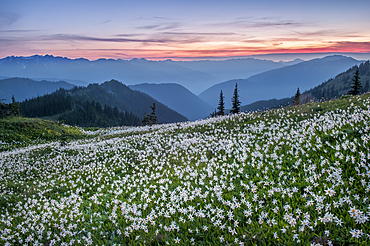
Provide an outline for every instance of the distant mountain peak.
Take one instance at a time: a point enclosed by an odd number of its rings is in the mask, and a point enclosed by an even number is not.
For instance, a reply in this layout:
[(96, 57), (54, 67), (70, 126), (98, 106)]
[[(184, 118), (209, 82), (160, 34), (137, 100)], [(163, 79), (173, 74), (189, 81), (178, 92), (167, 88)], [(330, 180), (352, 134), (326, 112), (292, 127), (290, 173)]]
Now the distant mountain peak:
[(149, 61), (145, 58), (134, 58), (129, 61)]
[(279, 61), (280, 64), (288, 65), (292, 65), (297, 64), (305, 61), (299, 58), (296, 58), (296, 59), (289, 61)]
[(356, 61), (358, 61), (353, 58), (348, 56), (347, 56), (339, 54), (332, 54), (334, 55), (330, 55), (320, 58), (318, 58), (310, 60), (308, 61), (317, 61), (315, 60), (329, 61), (344, 60), (344, 59)]
[(131, 85), (129, 88), (146, 93), (163, 104), (185, 116), (191, 120), (196, 120), (201, 119), (207, 117), (210, 113), (214, 111), (213, 107), (212, 107), (202, 100), (197, 96), (181, 85), (174, 83), (162, 83), (158, 84), (150, 83), (142, 83), (144, 84)]
[(72, 59), (67, 57), (55, 56), (47, 54), (46, 55), (42, 55), (34, 54), (36, 55), (28, 56), (8, 56), (2, 59), (0, 59), (0, 61), (5, 61), (10, 62), (14, 60), (19, 61), (54, 61), (58, 60), (71, 61), (79, 61), (83, 60), (88, 61), (90, 60), (83, 58)]

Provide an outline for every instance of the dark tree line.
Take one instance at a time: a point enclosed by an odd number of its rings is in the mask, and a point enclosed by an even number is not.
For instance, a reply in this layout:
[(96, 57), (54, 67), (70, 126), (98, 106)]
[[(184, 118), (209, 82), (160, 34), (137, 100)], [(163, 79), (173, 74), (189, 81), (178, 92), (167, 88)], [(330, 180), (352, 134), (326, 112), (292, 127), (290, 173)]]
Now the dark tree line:
[(19, 109), (20, 107), (19, 102), (16, 102), (14, 96), (12, 96), (12, 102), (8, 104), (0, 101), (0, 118), (8, 117), (13, 116), (18, 116), (20, 115), (20, 111)]
[(120, 112), (117, 107), (111, 107), (107, 105), (102, 106), (100, 103), (93, 101), (73, 99), (69, 93), (74, 90), (67, 91), (63, 89), (59, 89), (56, 93), (46, 95), (28, 100), (26, 100), (20, 104), (22, 114), (26, 117), (39, 117), (59, 115), (57, 119), (71, 125), (75, 125), (87, 127), (105, 127), (127, 125), (140, 125), (141, 122), (139, 117), (130, 112)]
[(72, 110), (75, 105), (75, 103), (72, 99), (70, 95), (65, 92), (67, 91), (63, 89), (59, 89), (56, 93), (51, 94), (47, 94), (43, 96), (39, 96), (36, 98), (31, 99), (27, 99), (20, 103), (21, 111), (24, 116), (29, 117), (38, 117), (49, 116), (57, 114), (63, 113), (68, 110)]
[(107, 105), (101, 106), (100, 103), (94, 101), (90, 102), (86, 101), (84, 102), (76, 102), (76, 106), (72, 110), (65, 113), (57, 119), (66, 123), (70, 125), (75, 125), (87, 127), (106, 127), (126, 125), (140, 125), (140, 118), (130, 112), (120, 112), (117, 107), (113, 108)]

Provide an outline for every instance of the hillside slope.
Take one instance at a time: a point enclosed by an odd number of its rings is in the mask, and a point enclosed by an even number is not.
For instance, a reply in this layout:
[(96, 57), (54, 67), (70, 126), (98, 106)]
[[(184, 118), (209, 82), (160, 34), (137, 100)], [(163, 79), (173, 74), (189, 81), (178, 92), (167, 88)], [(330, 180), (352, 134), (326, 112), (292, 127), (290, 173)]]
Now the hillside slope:
[(220, 90), (222, 90), (225, 96), (226, 107), (231, 107), (231, 97), (236, 83), (238, 83), (239, 93), (241, 103), (245, 105), (260, 100), (268, 100), (272, 98), (278, 98), (289, 97), (295, 93), (298, 87), (302, 91), (310, 89), (318, 85), (324, 81), (335, 76), (339, 73), (360, 62), (352, 58), (336, 55), (319, 59), (315, 59), (282, 68), (276, 69), (252, 76), (246, 79), (231, 80), (213, 86), (200, 94), (199, 97), (211, 105), (215, 107), (217, 106)]
[[(238, 59), (232, 59), (216, 61), (209, 60), (195, 61), (172, 61), (173, 63), (178, 64), (184, 67), (205, 72), (212, 75), (215, 79), (214, 82), (218, 83), (229, 80), (234, 79), (247, 78), (254, 75), (274, 69), (280, 68), (286, 66), (287, 64), (276, 62), (269, 60), (263, 60), (251, 58), (242, 58)], [(300, 61), (294, 61), (298, 63)]]
[(23, 78), (8, 78), (0, 80), (0, 99), (5, 99), (5, 102), (10, 102), (13, 94), (17, 101), (24, 101), (25, 99), (29, 99), (34, 97), (41, 96), (45, 94), (54, 92), (60, 88), (69, 89), (73, 88), (75, 85), (63, 81), (53, 82), (43, 80), (41, 81), (36, 81), (31, 79)]
[(174, 110), (185, 116), (190, 120), (196, 120), (204, 118), (208, 116), (214, 109), (208, 104), (202, 100), (194, 94), (181, 85), (172, 83), (158, 84), (151, 84), (146, 83), (142, 84), (128, 86), (132, 89), (140, 91), (145, 93)]
[[(344, 95), (347, 95), (351, 88), (353, 82), (354, 74), (357, 68), (359, 68), (360, 80), (362, 87), (360, 90), (360, 93), (364, 93), (370, 90), (370, 64), (368, 60), (367, 62), (359, 64), (359, 66), (354, 66), (350, 68), (346, 71), (339, 74), (334, 78), (327, 81), (309, 90), (302, 92), (301, 90), (300, 102), (303, 104), (312, 101), (316, 101), (329, 100), (334, 98), (338, 98)], [(293, 101), (293, 96), (286, 98), (257, 101), (251, 104), (241, 106), (242, 111), (257, 111), (269, 109), (278, 108), (285, 106), (291, 105)]]
[(0, 152), (12, 149), (14, 148), (27, 146), (31, 144), (34, 145), (52, 141), (61, 141), (59, 142), (67, 141), (84, 138), (88, 138), (80, 128), (72, 127), (64, 125), (60, 123), (40, 119), (19, 117), (8, 117), (4, 118), (0, 118)]
[[(103, 107), (107, 105), (113, 108), (117, 107), (118, 111), (125, 113), (132, 113), (141, 118), (146, 113), (151, 113), (150, 105), (154, 103), (156, 104), (156, 112), (159, 122), (164, 123), (186, 121), (187, 118), (178, 113), (144, 93), (132, 90), (125, 85), (115, 80), (111, 80), (100, 85), (96, 84), (91, 84), (86, 87), (76, 87), (70, 90), (61, 90), (46, 96), (21, 102), (21, 108), (27, 117), (27, 107), (30, 105), (35, 105), (32, 107), (37, 107), (38, 101), (46, 108), (57, 100), (61, 101), (66, 100), (70, 100), (73, 102), (79, 102), (83, 103), (87, 101), (98, 103)], [(33, 117), (38, 116), (47, 116), (45, 115), (33, 115)], [(59, 105), (63, 105), (66, 103), (59, 103)], [(60, 112), (64, 114), (64, 109)]]
[[(0, 237), (0, 245), (25, 244), (31, 240), (42, 245), (225, 245), (369, 245), (370, 179), (370, 94), (358, 96), (352, 96), (331, 102), (315, 103), (264, 112), (223, 116), (198, 121), (140, 127), (119, 127), (96, 132), (96, 137), (70, 142), (65, 146), (52, 142), (42, 145), (33, 145), (0, 154), (0, 179), (1, 183), (0, 210), (3, 215), (0, 230), (7, 235)], [(36, 239), (34, 228), (40, 228)]]

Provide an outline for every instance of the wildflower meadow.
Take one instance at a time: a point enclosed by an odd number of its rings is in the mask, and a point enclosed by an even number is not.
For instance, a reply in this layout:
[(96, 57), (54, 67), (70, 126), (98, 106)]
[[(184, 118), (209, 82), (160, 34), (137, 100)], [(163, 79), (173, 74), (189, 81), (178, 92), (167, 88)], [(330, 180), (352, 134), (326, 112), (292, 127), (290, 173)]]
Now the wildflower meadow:
[(83, 133), (90, 136), (61, 145), (59, 141), (42, 143), (0, 152), (0, 245), (350, 245), (370, 245), (370, 200), (370, 98), (368, 94), (329, 102), (317, 103), (256, 113), (244, 113), (189, 122), (138, 127), (112, 128)]

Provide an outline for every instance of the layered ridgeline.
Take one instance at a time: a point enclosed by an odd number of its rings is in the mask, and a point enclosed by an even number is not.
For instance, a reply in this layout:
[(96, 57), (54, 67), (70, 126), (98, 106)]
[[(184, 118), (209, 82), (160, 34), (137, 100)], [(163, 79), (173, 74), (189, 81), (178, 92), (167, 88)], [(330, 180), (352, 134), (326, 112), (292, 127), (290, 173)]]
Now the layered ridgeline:
[[(351, 88), (356, 70), (359, 69), (360, 83), (361, 81), (362, 87), (359, 93), (364, 93), (369, 91), (370, 83), (370, 65), (369, 61), (362, 63), (358, 66), (354, 66), (321, 84), (309, 90), (303, 92), (303, 94), (301, 90), (300, 102), (301, 104), (313, 101), (317, 101), (328, 100), (340, 97), (344, 95), (347, 95)], [(283, 107), (287, 106), (292, 105), (294, 96), (280, 99), (261, 100), (247, 105), (241, 106), (242, 111), (257, 111), (263, 110)]]
[(38, 81), (26, 78), (8, 78), (0, 80), (0, 99), (2, 99), (6, 102), (10, 102), (13, 95), (17, 101), (21, 101), (35, 97), (44, 95), (48, 93), (52, 93), (60, 88), (69, 89), (73, 88), (75, 85), (68, 83), (64, 81), (51, 82), (46, 80)]
[(250, 77), (246, 79), (237, 79), (224, 82), (211, 87), (199, 95), (200, 98), (214, 107), (217, 107), (220, 91), (222, 90), (225, 97), (225, 106), (229, 108), (231, 107), (231, 97), (236, 83), (238, 84), (240, 100), (244, 105), (260, 100), (268, 100), (274, 98), (278, 98), (289, 97), (295, 93), (298, 86), (302, 91), (310, 89), (346, 70), (348, 68), (361, 62), (349, 57), (336, 55), (334, 56), (330, 56), (319, 59), (315, 59), (261, 73)]
[(140, 91), (145, 93), (174, 110), (185, 116), (190, 120), (196, 120), (204, 118), (208, 116), (214, 110), (211, 106), (202, 100), (197, 96), (184, 87), (178, 84), (171, 83), (153, 84), (144, 83), (144, 84), (133, 85), (129, 86), (132, 89)]
[(0, 245), (105, 245), (276, 245), (369, 245), (370, 233), (370, 173), (370, 93), (360, 96), (352, 96), (331, 102), (313, 103), (265, 112), (223, 116), (200, 121), (137, 127), (121, 127), (93, 132), (97, 136), (62, 145), (58, 142), (49, 142), (42, 145), (29, 145), (25, 148), (0, 153), (0, 176), (1, 184), (0, 209), (2, 217), (0, 221)]
[(141, 92), (132, 90), (123, 84), (115, 80), (111, 80), (100, 85), (96, 84), (91, 84), (86, 87), (76, 87), (69, 90), (61, 89), (53, 93), (21, 102), (21, 112), (23, 116), (30, 117), (42, 117), (55, 120), (63, 120), (68, 124), (83, 126), (99, 126), (138, 125), (142, 124), (140, 118), (146, 113), (151, 113), (150, 105), (156, 103), (156, 112), (159, 122), (164, 123), (186, 121), (187, 118), (174, 111), (146, 94)]
[(270, 61), (261, 60), (249, 58), (247, 59), (234, 59), (226, 61), (218, 61), (184, 62), (167, 60), (165, 61), (149, 61), (145, 59), (119, 60), (107, 59), (99, 59), (94, 61), (90, 61), (86, 59), (71, 59), (63, 57), (56, 57), (49, 55), (42, 56), (38, 55), (27, 57), (16, 57), (12, 56), (0, 59), (0, 76), (11, 77), (23, 77), (35, 79), (42, 78), (49, 81), (62, 80), (73, 84), (86, 86), (89, 83), (98, 83), (114, 78), (127, 84), (150, 83), (177, 83), (197, 94), (217, 83), (231, 79), (248, 77), (252, 75), (273, 69), (285, 66), (286, 64)]

